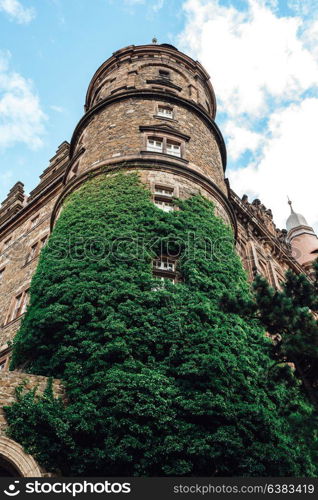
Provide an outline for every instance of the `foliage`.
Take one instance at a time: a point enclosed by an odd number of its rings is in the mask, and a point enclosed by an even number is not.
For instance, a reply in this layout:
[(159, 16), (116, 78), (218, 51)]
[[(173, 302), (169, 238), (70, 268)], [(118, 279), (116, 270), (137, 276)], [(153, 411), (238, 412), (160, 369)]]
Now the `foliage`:
[[(257, 319), (245, 319), (237, 312), (225, 313), (220, 306), (220, 298), (230, 292), (246, 304), (250, 299), (249, 287), (239, 260), (234, 251), (230, 230), (214, 215), (212, 204), (198, 195), (179, 203), (181, 209), (168, 213), (161, 211), (150, 200), (149, 194), (133, 174), (94, 178), (70, 196), (43, 253), (31, 286), (31, 302), (14, 344), (12, 369), (27, 362), (29, 372), (63, 379), (69, 402), (64, 406), (50, 394), (39, 398), (33, 393), (21, 393), (16, 403), (6, 410), (11, 436), (23, 444), (48, 470), (59, 468), (64, 475), (83, 476), (113, 475), (122, 476), (311, 476), (316, 474), (316, 437), (313, 431), (313, 411), (302, 395), (297, 381), (287, 366), (272, 368), (271, 345)], [(163, 288), (153, 275), (152, 264), (155, 255), (178, 255), (178, 268), (182, 281), (176, 284), (167, 283)]]

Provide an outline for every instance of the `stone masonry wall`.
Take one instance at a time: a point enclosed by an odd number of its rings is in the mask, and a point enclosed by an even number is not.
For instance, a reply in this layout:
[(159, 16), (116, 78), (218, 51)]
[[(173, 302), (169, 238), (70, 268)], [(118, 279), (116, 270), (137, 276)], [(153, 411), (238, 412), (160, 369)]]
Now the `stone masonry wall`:
[[(150, 161), (165, 158), (178, 161), (178, 158), (163, 154), (153, 155), (147, 155), (146, 139), (147, 135), (154, 137), (168, 136), (182, 143), (183, 151), (182, 155), (188, 167), (207, 176), (226, 194), (226, 187), (224, 181), (224, 175), (219, 147), (213, 133), (197, 115), (180, 105), (172, 105), (174, 115), (173, 120), (159, 117), (157, 113), (159, 104), (167, 105), (163, 98), (152, 100), (126, 99), (108, 106), (95, 115), (86, 128), (80, 139), (78, 149), (83, 146), (86, 150), (76, 163), (78, 164), (77, 175), (91, 169), (108, 160), (135, 158), (149, 158)], [(153, 126), (171, 127), (171, 131), (167, 128), (162, 130), (142, 132), (140, 126)], [(174, 136), (174, 129), (190, 137), (189, 142)]]
[[(193, 60), (191, 65), (187, 64), (188, 60), (183, 54), (175, 50), (167, 50), (160, 46), (150, 46), (151, 54), (149, 48), (135, 47), (130, 48), (133, 52), (129, 55), (124, 49), (116, 55), (116, 59), (110, 58), (100, 70), (97, 78), (94, 83), (87, 106), (91, 108), (105, 98), (125, 89), (154, 89), (167, 90), (181, 97), (192, 100), (203, 107), (207, 112), (213, 116), (215, 112), (213, 100), (211, 96), (211, 89), (207, 84), (207, 77)], [(161, 71), (169, 72), (168, 79), (162, 77)]]
[[(38, 393), (41, 394), (45, 390), (48, 379), (42, 376), (32, 375), (14, 371), (12, 372), (1, 372), (0, 375), (0, 436), (5, 435), (6, 423), (3, 406), (9, 405), (15, 401), (15, 391), (22, 383), (25, 384), (25, 389), (28, 390), (38, 387)], [(62, 386), (60, 381), (56, 379), (53, 383), (53, 391), (56, 396), (62, 396), (64, 395)]]

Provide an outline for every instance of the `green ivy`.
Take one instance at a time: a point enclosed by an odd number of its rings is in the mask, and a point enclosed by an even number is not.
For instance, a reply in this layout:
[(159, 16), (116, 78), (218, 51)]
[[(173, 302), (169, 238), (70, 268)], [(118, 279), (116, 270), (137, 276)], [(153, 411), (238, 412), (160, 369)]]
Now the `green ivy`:
[[(149, 193), (133, 174), (105, 175), (90, 180), (70, 196), (42, 255), (31, 285), (31, 303), (14, 343), (12, 369), (26, 364), (30, 373), (61, 378), (67, 391), (67, 404), (55, 398), (50, 390), (42, 397), (33, 392), (20, 392), (17, 400), (6, 412), (11, 437), (19, 442), (48, 470), (58, 470), (65, 476), (310, 476), (316, 475), (316, 436), (313, 431), (313, 410), (303, 397), (297, 381), (287, 366), (272, 368), (270, 343), (256, 319), (247, 321), (237, 313), (225, 313), (220, 306), (220, 300), (228, 291), (248, 301), (250, 293), (244, 270), (234, 250), (232, 232), (214, 213), (212, 204), (199, 195), (183, 201), (177, 201), (179, 209), (169, 213), (162, 212), (151, 201)], [(179, 283), (161, 286), (152, 273), (153, 257), (168, 253), (178, 255)]]

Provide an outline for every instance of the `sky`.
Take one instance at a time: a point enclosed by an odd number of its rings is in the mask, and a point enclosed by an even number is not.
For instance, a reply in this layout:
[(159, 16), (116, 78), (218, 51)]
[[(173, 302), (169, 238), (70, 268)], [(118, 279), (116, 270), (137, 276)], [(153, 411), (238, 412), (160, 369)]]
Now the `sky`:
[(218, 105), (216, 120), (225, 138), (228, 155), (227, 175), (233, 188), (239, 195), (248, 194), (251, 200), (256, 197), (272, 210), (278, 227), (284, 228), (289, 212), (287, 196), (292, 199), (295, 211), (302, 213), (318, 233), (318, 207), (317, 198), (318, 176), (318, 0), (0, 0), (0, 200), (4, 199), (15, 182), (23, 181), (27, 193), (37, 185), (39, 176), (48, 165), (59, 144), (69, 139), (82, 114), (87, 87), (95, 71), (113, 52), (127, 45), (150, 43), (154, 35), (162, 43), (171, 43), (202, 63), (210, 74)]

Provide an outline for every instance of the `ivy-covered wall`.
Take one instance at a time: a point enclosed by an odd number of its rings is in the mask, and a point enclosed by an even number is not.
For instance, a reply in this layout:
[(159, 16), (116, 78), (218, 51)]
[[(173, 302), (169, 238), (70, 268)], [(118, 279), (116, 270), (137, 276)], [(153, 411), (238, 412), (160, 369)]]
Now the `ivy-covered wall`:
[[(312, 409), (301, 394), (298, 384), (288, 367), (272, 368), (274, 363), (270, 356), (270, 343), (256, 320), (247, 321), (238, 314), (222, 312), (219, 301), (226, 292), (247, 299), (250, 292), (241, 263), (235, 253), (231, 231), (214, 215), (212, 204), (199, 195), (178, 203), (179, 210), (166, 213), (157, 208), (135, 174), (92, 178), (69, 198), (44, 251), (32, 282), (30, 306), (14, 344), (12, 369), (26, 362), (30, 373), (62, 378), (67, 392), (68, 405), (54, 398), (49, 389), (42, 398), (36, 398), (34, 393), (21, 393), (16, 403), (6, 409), (11, 437), (24, 445), (45, 468), (74, 476), (118, 475), (175, 476), (315, 476), (315, 436), (312, 430)], [(152, 271), (153, 257), (167, 253), (178, 255), (178, 270), (182, 281), (160, 286)]]

